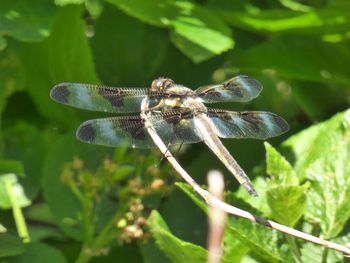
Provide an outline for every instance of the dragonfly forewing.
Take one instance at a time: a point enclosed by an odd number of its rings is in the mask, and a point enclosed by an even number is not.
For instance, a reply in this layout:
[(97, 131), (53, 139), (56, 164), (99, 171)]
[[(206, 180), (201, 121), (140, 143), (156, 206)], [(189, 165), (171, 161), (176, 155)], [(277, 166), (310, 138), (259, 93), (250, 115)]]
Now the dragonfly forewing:
[(224, 82), (222, 84), (206, 86), (198, 88), (195, 92), (202, 99), (204, 103), (229, 102), (248, 102), (257, 97), (260, 93), (262, 89), (262, 85), (256, 80), (250, 77), (244, 75), (240, 75)]
[[(95, 111), (100, 111), (114, 113), (139, 112), (140, 108), (141, 102), (146, 96), (150, 95), (148, 89), (144, 88), (117, 88), (95, 85), (72, 83), (62, 83), (57, 85), (52, 89), (50, 94), (51, 98), (57, 102), (78, 108)], [(154, 94), (152, 98), (156, 99)]]

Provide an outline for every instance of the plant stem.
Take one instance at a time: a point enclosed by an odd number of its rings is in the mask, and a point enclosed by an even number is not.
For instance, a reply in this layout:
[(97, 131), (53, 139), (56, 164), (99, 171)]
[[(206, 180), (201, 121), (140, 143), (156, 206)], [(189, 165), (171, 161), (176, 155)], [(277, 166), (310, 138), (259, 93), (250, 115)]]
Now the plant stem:
[(329, 249), (325, 248), (324, 248), (322, 256), (322, 263), (326, 263), (327, 261), (328, 253)]
[(29, 243), (30, 239), (28, 231), (24, 217), (21, 208), (18, 203), (12, 188), (12, 184), (10, 179), (4, 175), (3, 180), (5, 188), (5, 189), (9, 197), (12, 208), (15, 221), (19, 237), (22, 238), (23, 242), (25, 243)]
[(90, 261), (92, 256), (92, 254), (87, 252), (90, 250), (89, 249), (86, 244), (83, 244), (82, 248), (81, 249), (78, 257), (75, 262), (76, 263), (86, 263)]
[(291, 236), (288, 236), (287, 234), (286, 238), (288, 243), (294, 259), (296, 263), (302, 263), (301, 256), (300, 252), (295, 241), (295, 238)]

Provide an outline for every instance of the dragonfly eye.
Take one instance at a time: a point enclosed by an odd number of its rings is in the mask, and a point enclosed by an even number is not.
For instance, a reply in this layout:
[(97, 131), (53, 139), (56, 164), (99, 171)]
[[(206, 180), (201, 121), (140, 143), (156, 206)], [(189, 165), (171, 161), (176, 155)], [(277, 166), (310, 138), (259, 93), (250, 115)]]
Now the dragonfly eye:
[(162, 91), (167, 88), (174, 84), (174, 82), (170, 79), (161, 78), (154, 80), (152, 83), (151, 89), (155, 91)]

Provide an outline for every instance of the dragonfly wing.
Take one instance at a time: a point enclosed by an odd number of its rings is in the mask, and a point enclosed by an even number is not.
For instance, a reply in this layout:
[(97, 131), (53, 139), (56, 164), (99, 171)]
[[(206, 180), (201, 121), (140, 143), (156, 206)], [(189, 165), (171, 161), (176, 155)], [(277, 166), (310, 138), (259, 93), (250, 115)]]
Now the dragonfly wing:
[[(144, 88), (118, 88), (94, 85), (74, 83), (62, 83), (55, 86), (50, 93), (51, 98), (57, 102), (79, 108), (96, 111), (101, 111), (115, 113), (136, 112), (140, 111), (141, 102), (145, 96), (149, 95), (148, 89)], [(157, 99), (154, 95), (151, 99)]]
[(211, 119), (215, 125), (217, 129), (218, 136), (222, 138), (244, 138), (265, 139), (277, 136), (289, 130), (289, 126), (285, 120), (279, 116), (273, 113), (260, 111), (254, 111), (238, 112), (228, 111), (217, 109), (208, 109), (208, 115)]
[(201, 87), (195, 91), (198, 96), (202, 99), (204, 103), (229, 102), (246, 102), (250, 101), (255, 98), (259, 95), (262, 89), (262, 85), (256, 80), (250, 77), (244, 75), (240, 75), (233, 78), (221, 84)]
[[(118, 147), (151, 148), (155, 147), (154, 143), (149, 135), (142, 119), (140, 116), (127, 116), (123, 117), (116, 117), (95, 119), (84, 122), (78, 129), (76, 134), (78, 139), (84, 142), (107, 146)], [(183, 111), (177, 111), (173, 111), (161, 113), (162, 112), (152, 113), (149, 117), (152, 126), (165, 144), (170, 145), (186, 144), (198, 142), (202, 140), (193, 129), (194, 123), (192, 118), (185, 119)]]

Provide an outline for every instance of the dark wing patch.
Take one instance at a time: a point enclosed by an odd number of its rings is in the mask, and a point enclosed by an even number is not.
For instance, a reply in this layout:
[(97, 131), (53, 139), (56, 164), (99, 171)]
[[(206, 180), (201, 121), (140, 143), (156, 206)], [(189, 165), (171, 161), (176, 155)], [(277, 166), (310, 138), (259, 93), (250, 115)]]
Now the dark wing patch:
[(217, 135), (222, 138), (243, 138), (266, 139), (272, 137), (278, 136), (289, 130), (289, 126), (285, 120), (279, 116), (273, 113), (260, 111), (256, 111), (238, 112), (228, 111), (217, 109), (208, 109), (208, 115), (211, 119), (215, 125), (217, 129)]
[(83, 109), (116, 113), (135, 112), (139, 112), (141, 103), (145, 96), (150, 96), (150, 105), (161, 98), (161, 94), (155, 93), (150, 94), (148, 89), (144, 88), (117, 88), (87, 84), (71, 83), (62, 83), (55, 86), (50, 93), (51, 98), (57, 102), (79, 108)]
[(202, 99), (204, 103), (229, 102), (246, 102), (250, 101), (255, 98), (259, 95), (262, 89), (262, 85), (258, 81), (245, 75), (241, 75), (228, 80), (221, 84), (201, 87), (195, 91), (198, 96)]
[[(144, 122), (140, 116), (127, 116), (123, 117), (116, 117), (95, 119), (84, 122), (78, 129), (76, 133), (78, 139), (84, 142), (115, 147), (153, 148), (155, 146), (144, 125)], [(180, 109), (163, 112), (154, 112), (148, 117), (154, 129), (165, 144), (169, 145), (173, 145), (194, 143), (202, 141), (195, 131), (195, 127), (191, 111)]]

